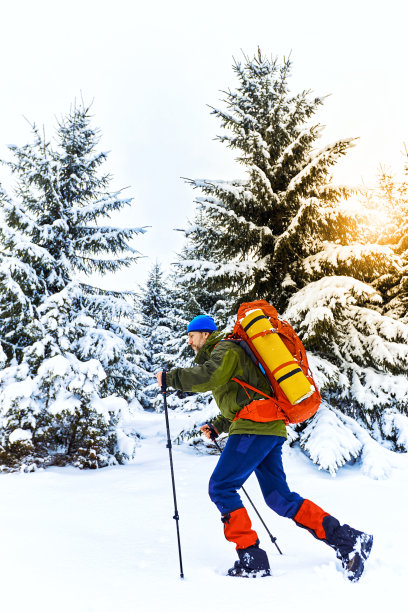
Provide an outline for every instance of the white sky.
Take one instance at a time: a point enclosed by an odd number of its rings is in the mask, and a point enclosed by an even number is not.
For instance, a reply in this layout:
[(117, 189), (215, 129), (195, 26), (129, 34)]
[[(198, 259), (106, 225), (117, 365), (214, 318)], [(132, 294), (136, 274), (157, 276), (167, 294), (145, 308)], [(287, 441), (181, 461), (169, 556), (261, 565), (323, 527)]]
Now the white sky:
[(29, 126), (23, 117), (44, 127), (51, 137), (58, 117), (67, 112), (75, 98), (93, 102), (94, 125), (102, 129), (101, 149), (111, 151), (105, 170), (113, 173), (112, 189), (131, 186), (125, 195), (134, 197), (134, 206), (114, 222), (125, 225), (148, 225), (153, 227), (135, 243), (146, 258), (131, 270), (108, 280), (110, 288), (135, 288), (157, 258), (167, 267), (182, 244), (182, 235), (172, 229), (184, 226), (187, 217), (192, 218), (194, 193), (179, 177), (232, 179), (242, 175), (242, 169), (235, 163), (233, 153), (212, 138), (221, 130), (206, 104), (218, 105), (222, 89), (235, 86), (231, 57), (254, 54), (259, 44), (264, 54), (282, 57), (291, 53), (293, 68), (290, 83), (292, 93), (309, 88), (317, 95), (331, 94), (316, 117), (325, 126), (321, 146), (339, 138), (360, 137), (357, 145), (335, 169), (335, 179), (341, 183), (374, 185), (380, 163), (399, 171), (403, 168), (402, 144), (408, 141), (407, 27), (408, 11), (406, 0), (344, 0), (335, 3), (328, 0), (210, 0), (198, 2), (182, 0), (114, 0), (72, 0), (63, 3), (53, 0), (0, 0), (1, 36), (0, 157), (7, 157), (7, 143), (23, 144), (31, 139)]

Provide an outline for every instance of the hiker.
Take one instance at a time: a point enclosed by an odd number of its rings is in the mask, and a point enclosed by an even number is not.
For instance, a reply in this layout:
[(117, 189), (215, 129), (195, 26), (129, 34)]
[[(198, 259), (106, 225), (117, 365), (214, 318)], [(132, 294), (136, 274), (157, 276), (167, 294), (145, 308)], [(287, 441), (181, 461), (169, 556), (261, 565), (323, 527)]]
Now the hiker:
[[(224, 339), (225, 335), (219, 332), (213, 318), (207, 315), (198, 315), (187, 325), (188, 343), (196, 354), (194, 367), (174, 369), (165, 373), (167, 381), (162, 381), (163, 372), (157, 374), (158, 383), (186, 392), (212, 392), (221, 413), (217, 419), (201, 427), (201, 431), (207, 438), (211, 438), (211, 429), (215, 430), (216, 435), (229, 431), (229, 437), (209, 482), (209, 496), (220, 511), (226, 539), (235, 544), (239, 560), (228, 571), (229, 576), (270, 576), (270, 567), (266, 552), (259, 547), (259, 540), (238, 492), (253, 471), (256, 476), (266, 503), (279, 515), (292, 519), (298, 526), (306, 529), (315, 537), (332, 547), (341, 561), (344, 572), (351, 581), (358, 581), (363, 571), (365, 561), (371, 550), (373, 537), (355, 529), (346, 524), (341, 525), (338, 520), (314, 503), (289, 489), (282, 463), (282, 447), (287, 437), (285, 421), (281, 419), (261, 422), (235, 417), (240, 410), (254, 400), (263, 400), (263, 394), (271, 394), (269, 383), (264, 375), (238, 343)], [(244, 388), (232, 379), (236, 377), (249, 384), (254, 390)]]

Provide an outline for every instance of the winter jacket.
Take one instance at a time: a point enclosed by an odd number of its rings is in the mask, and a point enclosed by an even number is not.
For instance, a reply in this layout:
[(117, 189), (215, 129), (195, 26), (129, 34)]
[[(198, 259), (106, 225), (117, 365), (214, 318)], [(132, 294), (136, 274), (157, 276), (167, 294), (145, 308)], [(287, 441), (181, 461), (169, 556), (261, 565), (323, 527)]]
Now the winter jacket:
[(235, 343), (228, 341), (221, 341), (225, 335), (219, 332), (214, 332), (209, 337), (206, 342), (196, 355), (195, 361), (198, 365), (188, 368), (177, 368), (167, 372), (167, 385), (176, 389), (189, 392), (201, 392), (212, 391), (215, 400), (222, 414), (212, 423), (220, 433), (229, 430), (229, 434), (245, 434), (276, 435), (286, 437), (286, 426), (282, 420), (263, 423), (242, 419), (233, 420), (237, 412), (254, 399), (264, 399), (261, 395), (248, 389), (250, 399), (243, 388), (231, 378), (237, 378), (270, 395), (271, 391), (266, 379), (242, 348)]

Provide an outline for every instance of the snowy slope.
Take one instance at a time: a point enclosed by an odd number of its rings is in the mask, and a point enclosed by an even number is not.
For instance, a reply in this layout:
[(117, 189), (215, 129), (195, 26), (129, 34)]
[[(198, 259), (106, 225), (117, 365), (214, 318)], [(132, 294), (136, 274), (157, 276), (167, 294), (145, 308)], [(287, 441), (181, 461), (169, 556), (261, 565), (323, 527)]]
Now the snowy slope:
[(332, 550), (286, 519), (277, 516), (264, 505), (255, 479), (249, 479), (246, 486), (273, 534), (277, 536), (284, 556), (279, 556), (252, 510), (248, 509), (270, 559), (273, 577), (255, 580), (235, 579), (222, 575), (235, 561), (234, 547), (224, 539), (218, 512), (207, 497), (207, 480), (218, 458), (214, 455), (201, 455), (187, 445), (173, 446), (185, 579), (180, 580), (168, 454), (165, 444), (163, 415), (146, 414), (140, 428), (145, 433), (134, 464), (95, 471), (81, 471), (71, 468), (54, 468), (29, 474), (9, 474), (0, 476), (1, 559), (1, 610), (55, 612), (110, 612), (165, 609), (178, 611), (231, 610), (344, 611), (390, 609), (397, 605), (403, 608), (407, 597), (404, 581), (408, 575), (408, 539), (405, 517), (408, 500), (408, 456), (397, 456), (395, 466), (388, 480), (373, 480), (362, 474), (358, 464), (341, 469), (336, 478), (321, 472), (298, 450), (285, 446), (285, 463), (291, 487), (321, 505), (341, 520), (375, 534), (375, 543), (365, 574), (359, 583), (351, 584), (342, 575)]

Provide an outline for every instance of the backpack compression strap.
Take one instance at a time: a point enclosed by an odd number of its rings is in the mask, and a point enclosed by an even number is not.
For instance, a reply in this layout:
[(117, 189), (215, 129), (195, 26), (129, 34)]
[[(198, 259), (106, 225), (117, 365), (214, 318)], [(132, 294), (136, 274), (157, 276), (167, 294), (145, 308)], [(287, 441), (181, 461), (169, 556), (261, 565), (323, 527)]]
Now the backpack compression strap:
[(253, 400), (247, 405), (237, 412), (233, 421), (240, 419), (238, 418), (248, 419), (257, 422), (268, 422), (276, 420), (283, 420), (287, 425), (289, 421), (285, 414), (280, 409), (276, 399), (266, 394), (260, 390), (239, 379), (233, 378), (231, 379), (243, 387), (249, 399), (251, 400), (247, 388), (265, 397), (267, 399)]
[(241, 386), (243, 387), (249, 399), (251, 399), (250, 396), (246, 390), (247, 388), (258, 393), (266, 398), (270, 399), (274, 399), (271, 396), (266, 394), (260, 390), (252, 386), (247, 383), (236, 378), (232, 378), (232, 380), (236, 382)]

